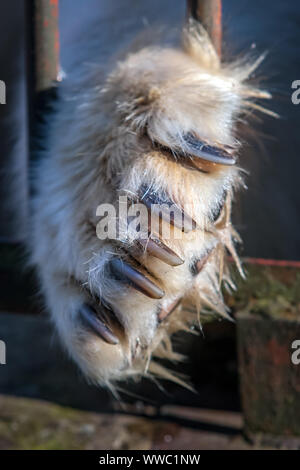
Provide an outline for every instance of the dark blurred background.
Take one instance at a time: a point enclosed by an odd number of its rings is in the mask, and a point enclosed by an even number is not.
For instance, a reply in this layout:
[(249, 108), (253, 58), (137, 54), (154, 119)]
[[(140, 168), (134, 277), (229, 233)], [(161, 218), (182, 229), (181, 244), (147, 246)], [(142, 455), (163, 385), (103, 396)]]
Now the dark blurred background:
[[(40, 310), (35, 301), (36, 291), (32, 285), (30, 273), (23, 270), (22, 246), (15, 243), (25, 239), (28, 205), (28, 113), (30, 84), (26, 75), (28, 53), (25, 42), (27, 27), (25, 12), (26, 1), (11, 0), (0, 5), (0, 79), (5, 81), (7, 89), (7, 105), (0, 105), (0, 243), (0, 307), (3, 312), (18, 312), (20, 315), (0, 314), (0, 336), (8, 345), (7, 365), (0, 370), (0, 392), (45, 398), (74, 406), (107, 411), (110, 403), (105, 392), (87, 386), (56, 344), (50, 344), (51, 328), (45, 318), (22, 315), (27, 312), (35, 312)], [(275, 96), (269, 107), (281, 115), (280, 120), (262, 116), (262, 121), (252, 122), (260, 138), (252, 139), (246, 145), (240, 164), (250, 172), (246, 179), (249, 190), (241, 194), (235, 210), (236, 225), (244, 241), (243, 256), (293, 260), (300, 260), (299, 228), (300, 222), (298, 215), (300, 199), (299, 185), (300, 107), (291, 103), (292, 82), (300, 78), (299, 56), (300, 38), (300, 4), (292, 0), (238, 1), (228, 0), (223, 2), (224, 54), (229, 57), (253, 51), (258, 54), (268, 50), (268, 56), (257, 73), (266, 87)], [(98, 55), (102, 57), (117, 49), (145, 25), (163, 23), (177, 28), (184, 22), (186, 3), (182, 0), (84, 0), (60, 0), (60, 26), (61, 64), (66, 74), (76, 59), (77, 41), (97, 21), (103, 50)], [(184, 336), (178, 339), (190, 359), (181, 370), (191, 376), (198, 395), (171, 384), (165, 384), (166, 392), (160, 392), (157, 386), (148, 382), (130, 387), (134, 400), (143, 395), (151, 403), (180, 403), (203, 407), (239, 410), (235, 345), (235, 326), (229, 323), (214, 322), (205, 327), (205, 336), (186, 341)]]

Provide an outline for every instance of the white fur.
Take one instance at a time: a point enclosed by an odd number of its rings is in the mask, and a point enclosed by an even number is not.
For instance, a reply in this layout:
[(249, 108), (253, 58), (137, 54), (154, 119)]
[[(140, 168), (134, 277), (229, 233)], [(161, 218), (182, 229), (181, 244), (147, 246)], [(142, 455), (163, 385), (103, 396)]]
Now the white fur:
[[(60, 100), (54, 122), (51, 126), (48, 151), (37, 168), (35, 177), (37, 194), (34, 198), (31, 241), (32, 259), (37, 268), (46, 302), (65, 347), (91, 381), (107, 385), (130, 376), (147, 374), (151, 355), (176, 359), (168, 340), (175, 331), (187, 328), (198, 319), (193, 315), (183, 318), (180, 307), (160, 326), (157, 322), (157, 308), (167, 306), (177, 298), (191, 296), (199, 309), (206, 304), (225, 316), (218, 275), (229, 281), (228, 272), (220, 268), (226, 246), (235, 257), (230, 219), (218, 226), (212, 222), (212, 216), (221, 204), (225, 191), (229, 194), (223, 212), (230, 211), (230, 197), (240, 182), (239, 168), (211, 164), (207, 174), (182, 166), (178, 161), (175, 150), (173, 161), (152, 145), (152, 141), (185, 153), (184, 133), (193, 132), (212, 145), (240, 147), (235, 135), (235, 122), (255, 97), (267, 96), (244, 83), (252, 69), (248, 63), (228, 65), (221, 64), (204, 30), (191, 21), (185, 30), (182, 48), (149, 45), (127, 55), (104, 74), (100, 65), (85, 75), (77, 69), (74, 79), (66, 79), (60, 86)], [(182, 266), (171, 267), (159, 260), (145, 254), (138, 258), (148, 274), (166, 293), (162, 300), (151, 299), (139, 292), (108, 277), (106, 273), (107, 262), (119, 252), (118, 247), (130, 250), (134, 242), (132, 235), (123, 230), (120, 242), (99, 240), (96, 235), (96, 207), (102, 203), (118, 204), (119, 194), (138, 195), (143, 184), (159, 195), (166, 192), (175, 203), (187, 208), (199, 227), (177, 241), (174, 229), (172, 238), (164, 242), (186, 261)], [(99, 298), (110, 305), (125, 329), (119, 345), (108, 345), (79, 322), (78, 311), (82, 302), (93, 302), (99, 308)], [(213, 253), (196, 279), (189, 270), (194, 258), (201, 259), (214, 247)], [(152, 364), (152, 372), (161, 375), (162, 369)]]

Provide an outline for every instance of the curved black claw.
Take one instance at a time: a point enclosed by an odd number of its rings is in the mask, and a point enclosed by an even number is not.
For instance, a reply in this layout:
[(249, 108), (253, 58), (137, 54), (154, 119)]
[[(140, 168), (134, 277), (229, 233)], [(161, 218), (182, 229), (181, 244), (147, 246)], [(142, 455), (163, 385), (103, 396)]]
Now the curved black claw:
[(168, 247), (160, 240), (154, 237), (146, 239), (140, 239), (136, 242), (143, 247), (143, 249), (147, 251), (147, 253), (171, 266), (179, 266), (185, 262), (172, 250)]
[(223, 149), (216, 147), (208, 145), (202, 141), (198, 139), (190, 133), (189, 133), (184, 136), (184, 140), (187, 148), (186, 150), (188, 154), (191, 154), (191, 156), (200, 158), (213, 163), (225, 165), (234, 165), (236, 162), (236, 160), (230, 153)]
[(119, 339), (115, 336), (111, 330), (103, 321), (98, 315), (96, 311), (90, 306), (86, 304), (83, 304), (80, 309), (79, 312), (83, 321), (96, 333), (107, 343), (110, 344), (115, 345), (119, 343)]
[(141, 200), (151, 212), (163, 220), (187, 233), (196, 228), (197, 226), (196, 222), (177, 205), (173, 201), (169, 199), (167, 195), (162, 196), (158, 196), (154, 191), (148, 189), (143, 186), (141, 189), (142, 195)]
[(165, 295), (164, 291), (148, 278), (141, 273), (130, 265), (119, 259), (115, 258), (110, 261), (110, 268), (114, 276), (119, 280), (124, 281), (128, 283), (148, 297), (155, 299), (160, 299)]

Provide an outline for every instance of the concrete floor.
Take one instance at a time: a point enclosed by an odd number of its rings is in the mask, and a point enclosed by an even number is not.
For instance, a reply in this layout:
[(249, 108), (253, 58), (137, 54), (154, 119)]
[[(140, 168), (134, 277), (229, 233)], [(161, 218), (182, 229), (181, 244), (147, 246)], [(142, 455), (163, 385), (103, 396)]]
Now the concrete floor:
[(209, 410), (189, 409), (175, 407), (171, 410), (161, 408), (161, 415), (153, 417), (137, 416), (123, 412), (106, 414), (86, 412), (56, 405), (52, 403), (29, 399), (12, 397), (0, 395), (0, 450), (9, 449), (43, 449), (73, 450), (77, 449), (104, 450), (164, 450), (199, 450), (208, 449), (213, 450), (252, 449), (251, 445), (244, 440), (241, 433), (242, 420), (240, 414), (231, 412), (218, 412)]
[[(160, 391), (152, 384), (137, 385), (130, 388), (139, 396), (123, 395), (121, 402), (117, 401), (106, 391), (87, 385), (74, 366), (67, 358), (54, 339), (52, 328), (46, 317), (39, 315), (24, 315), (0, 313), (0, 339), (6, 342), (6, 365), (0, 365), (0, 449), (179, 449), (248, 449), (252, 446), (244, 440), (242, 434), (242, 418), (239, 412), (228, 410), (218, 406), (219, 410), (203, 409), (203, 403), (207, 403), (206, 396), (189, 392), (172, 384), (166, 384), (164, 393)], [(154, 398), (145, 400), (143, 393)], [(217, 396), (216, 405), (222, 403)], [(224, 388), (220, 387), (219, 393), (223, 393)]]

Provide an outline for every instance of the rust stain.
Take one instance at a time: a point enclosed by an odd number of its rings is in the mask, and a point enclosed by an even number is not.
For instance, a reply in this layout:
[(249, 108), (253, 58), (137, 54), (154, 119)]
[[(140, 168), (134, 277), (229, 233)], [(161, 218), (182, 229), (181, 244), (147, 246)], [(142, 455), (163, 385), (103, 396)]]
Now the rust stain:
[(36, 65), (37, 91), (46, 89), (52, 86), (53, 81), (57, 80), (59, 69), (59, 52), (60, 48), (59, 42), (58, 19), (59, 10), (58, 8), (59, 4), (58, 0), (36, 0), (35, 5), (35, 20), (36, 42), (35, 46), (36, 54)]
[(290, 364), (290, 351), (288, 350), (286, 345), (283, 346), (279, 344), (275, 338), (272, 338), (267, 344), (267, 349), (269, 353), (273, 363), (276, 366), (285, 366)]
[(59, 43), (59, 39), (58, 22), (58, 14), (59, 0), (50, 0), (51, 10), (51, 14), (53, 18), (53, 20), (56, 24), (56, 29), (54, 33), (54, 45), (56, 53), (59, 54), (59, 48), (60, 44)]
[(265, 266), (270, 266), (287, 267), (300, 268), (300, 261), (277, 260), (261, 258), (244, 258), (243, 261), (250, 264), (255, 264)]
[(201, 22), (207, 31), (210, 37), (219, 56), (221, 58), (222, 46), (222, 0), (188, 0), (187, 4), (188, 6), (188, 13)]

